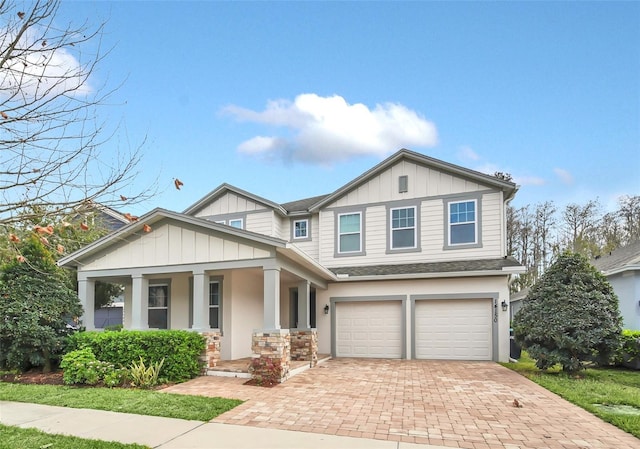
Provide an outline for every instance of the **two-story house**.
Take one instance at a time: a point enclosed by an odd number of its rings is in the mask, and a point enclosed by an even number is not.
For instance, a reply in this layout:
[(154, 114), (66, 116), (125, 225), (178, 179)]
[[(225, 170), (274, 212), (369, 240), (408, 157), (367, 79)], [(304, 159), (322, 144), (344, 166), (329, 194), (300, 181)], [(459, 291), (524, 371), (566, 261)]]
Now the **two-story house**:
[(505, 254), (505, 208), (518, 189), (514, 183), (402, 149), (331, 194), (280, 204), (224, 183), (181, 213), (156, 209), (123, 228), (60, 260), (60, 265), (78, 270), (79, 296), (85, 307), (84, 323), (92, 323), (94, 284), (97, 279), (125, 284), (125, 329), (193, 329), (213, 338), (221, 360), (255, 356), (258, 346), (279, 347), (300, 338), (333, 357), (364, 357), (422, 359), (507, 360), (509, 355), (509, 279), (524, 268)]

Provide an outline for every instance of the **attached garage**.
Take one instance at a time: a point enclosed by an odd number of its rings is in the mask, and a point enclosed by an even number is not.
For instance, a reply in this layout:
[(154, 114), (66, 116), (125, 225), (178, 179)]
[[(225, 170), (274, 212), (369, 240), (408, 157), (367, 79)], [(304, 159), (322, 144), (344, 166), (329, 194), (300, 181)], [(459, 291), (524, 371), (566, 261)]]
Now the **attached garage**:
[(391, 358), (402, 358), (404, 354), (404, 325), (403, 321), (404, 313), (403, 300), (350, 300), (346, 298), (333, 302), (333, 321), (336, 325), (333, 330), (334, 344), (333, 352), (336, 357)]
[(493, 340), (492, 299), (477, 299), (438, 299), (416, 300), (413, 313), (414, 359), (479, 360), (493, 360)]

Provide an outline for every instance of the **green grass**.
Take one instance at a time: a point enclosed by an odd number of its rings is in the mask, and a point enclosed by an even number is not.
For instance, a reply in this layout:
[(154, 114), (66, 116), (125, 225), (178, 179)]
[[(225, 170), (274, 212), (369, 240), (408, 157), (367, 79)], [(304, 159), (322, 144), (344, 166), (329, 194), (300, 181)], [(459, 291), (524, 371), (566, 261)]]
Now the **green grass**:
[(523, 352), (521, 360), (517, 363), (503, 363), (504, 366), (518, 372), (547, 389), (557, 394), (570, 402), (579, 406), (606, 421), (635, 436), (640, 438), (640, 416), (619, 414), (606, 409), (599, 408), (596, 404), (615, 405), (627, 405), (640, 409), (640, 371), (617, 368), (591, 368), (580, 372), (574, 376), (563, 373), (560, 367), (555, 367), (545, 372), (538, 370), (535, 366), (535, 361), (531, 359)]
[(114, 442), (107, 442), (96, 440), (84, 439), (76, 437), (50, 434), (33, 429), (26, 429), (4, 425), (0, 424), (0, 449), (13, 449), (24, 448), (47, 449), (149, 449), (145, 446), (136, 444), (126, 444)]
[(32, 403), (75, 408), (85, 408), (137, 414), (203, 421), (208, 421), (227, 411), (232, 409), (243, 402), (239, 400), (163, 393), (152, 391), (129, 389), (88, 388), (44, 385), (31, 385), (0, 382), (0, 400)]

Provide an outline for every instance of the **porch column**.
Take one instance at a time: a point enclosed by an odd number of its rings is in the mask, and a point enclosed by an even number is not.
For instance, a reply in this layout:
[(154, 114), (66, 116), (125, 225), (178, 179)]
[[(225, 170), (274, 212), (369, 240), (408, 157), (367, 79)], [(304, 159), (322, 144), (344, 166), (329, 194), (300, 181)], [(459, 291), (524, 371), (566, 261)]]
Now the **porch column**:
[(83, 308), (83, 314), (81, 318), (82, 325), (88, 330), (95, 330), (94, 316), (95, 306), (95, 281), (87, 279), (78, 279), (78, 295)]
[(264, 269), (264, 300), (263, 298), (264, 308), (263, 329), (268, 330), (280, 330), (280, 268), (265, 268)]
[(210, 326), (209, 319), (209, 307), (208, 292), (209, 276), (202, 271), (200, 272), (193, 272), (193, 304), (192, 329), (200, 331), (204, 331), (209, 330)]
[(310, 282), (305, 280), (298, 284), (298, 322), (297, 329), (310, 329)]
[(132, 301), (131, 324), (132, 329), (148, 329), (148, 302), (149, 284), (148, 279), (141, 275), (132, 275)]

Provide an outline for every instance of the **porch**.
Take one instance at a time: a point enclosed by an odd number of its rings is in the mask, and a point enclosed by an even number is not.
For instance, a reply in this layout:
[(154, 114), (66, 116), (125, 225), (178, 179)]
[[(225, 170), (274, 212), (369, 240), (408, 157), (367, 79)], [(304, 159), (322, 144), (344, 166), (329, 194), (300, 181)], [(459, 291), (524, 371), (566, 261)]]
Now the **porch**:
[[(251, 378), (249, 371), (252, 359), (251, 356), (234, 360), (220, 360), (215, 367), (209, 368), (206, 374), (210, 376), (244, 378)], [(289, 378), (304, 371), (312, 367), (310, 361), (300, 360), (291, 360), (290, 365)], [(321, 364), (331, 359), (330, 354), (317, 354), (317, 364)]]

